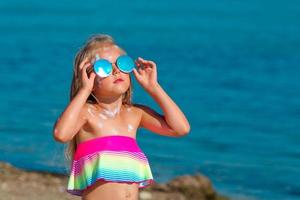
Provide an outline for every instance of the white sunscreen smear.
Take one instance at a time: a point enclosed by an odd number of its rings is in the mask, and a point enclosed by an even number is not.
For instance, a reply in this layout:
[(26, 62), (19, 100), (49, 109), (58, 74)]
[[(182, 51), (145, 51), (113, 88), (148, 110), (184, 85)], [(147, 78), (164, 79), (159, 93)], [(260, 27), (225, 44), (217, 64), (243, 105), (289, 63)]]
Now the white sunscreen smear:
[(128, 132), (132, 131), (133, 129), (133, 125), (129, 124), (128, 125), (128, 129), (127, 127)]
[(120, 111), (120, 107), (117, 107), (111, 110), (105, 109), (102, 109), (104, 110), (100, 113), (110, 118), (112, 118), (116, 116)]

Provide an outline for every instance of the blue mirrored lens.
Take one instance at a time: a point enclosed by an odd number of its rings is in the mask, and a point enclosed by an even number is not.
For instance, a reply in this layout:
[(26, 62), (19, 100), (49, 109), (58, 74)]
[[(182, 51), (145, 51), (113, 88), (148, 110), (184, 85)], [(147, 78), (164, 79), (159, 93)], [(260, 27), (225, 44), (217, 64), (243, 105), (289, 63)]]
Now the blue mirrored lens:
[(104, 59), (98, 59), (100, 60), (96, 60), (93, 66), (94, 68), (95, 73), (101, 77), (106, 77), (110, 75), (112, 71), (112, 67), (111, 63)]
[(133, 69), (135, 65), (135, 64), (132, 58), (126, 55), (121, 55), (123, 56), (119, 56), (117, 60), (117, 65), (120, 70), (126, 73), (130, 73)]

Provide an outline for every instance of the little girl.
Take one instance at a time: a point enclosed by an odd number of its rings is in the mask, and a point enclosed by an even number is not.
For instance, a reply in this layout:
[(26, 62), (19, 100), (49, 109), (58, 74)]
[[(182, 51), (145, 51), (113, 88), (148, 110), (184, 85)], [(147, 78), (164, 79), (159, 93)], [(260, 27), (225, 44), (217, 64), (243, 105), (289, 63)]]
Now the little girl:
[[(152, 61), (139, 58), (134, 60), (119, 46), (115, 42), (111, 36), (104, 34), (98, 34), (90, 37), (76, 55), (74, 62), (74, 71), (70, 95), (70, 102), (54, 124), (53, 135), (56, 141), (68, 144), (67, 152), (70, 160), (70, 174), (67, 187), (67, 192), (74, 195), (80, 196), (85, 200), (100, 200), (125, 199), (137, 200), (139, 189), (155, 183), (147, 158), (137, 143), (136, 138), (137, 129), (142, 127), (161, 135), (179, 137), (188, 134), (190, 126), (185, 116), (179, 108), (166, 93), (157, 81), (157, 73), (156, 64)], [(148, 106), (131, 103), (132, 83), (130, 72), (132, 72), (138, 82), (153, 98), (159, 104), (165, 115), (159, 114)]]

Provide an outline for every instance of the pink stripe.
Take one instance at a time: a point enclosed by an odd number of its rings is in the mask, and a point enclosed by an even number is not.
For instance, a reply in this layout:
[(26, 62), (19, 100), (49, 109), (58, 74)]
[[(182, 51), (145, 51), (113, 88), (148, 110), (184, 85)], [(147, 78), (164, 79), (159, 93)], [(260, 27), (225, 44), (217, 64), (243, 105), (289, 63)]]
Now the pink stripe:
[(142, 152), (142, 151), (139, 147), (135, 138), (127, 136), (119, 135), (111, 135), (109, 136), (104, 136), (98, 137), (84, 141), (78, 144), (77, 147), (74, 157), (74, 160), (78, 160), (82, 157), (92, 153), (105, 150), (116, 151), (121, 151), (138, 152)]

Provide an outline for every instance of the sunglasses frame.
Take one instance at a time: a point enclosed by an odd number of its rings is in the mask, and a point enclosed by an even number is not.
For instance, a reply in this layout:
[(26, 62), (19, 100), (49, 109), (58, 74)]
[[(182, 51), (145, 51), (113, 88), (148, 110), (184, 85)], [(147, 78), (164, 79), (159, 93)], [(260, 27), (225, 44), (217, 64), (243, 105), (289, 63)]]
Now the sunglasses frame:
[[(99, 76), (103, 78), (108, 77), (112, 74), (113, 68), (113, 64), (115, 64), (117, 68), (121, 71), (125, 73), (131, 73), (134, 67), (135, 67), (135, 63), (132, 57), (129, 56), (125, 54), (123, 55), (118, 56), (118, 59), (117, 57), (116, 62), (112, 63), (108, 60), (103, 58), (100, 58), (98, 54), (96, 55), (96, 59), (93, 64), (93, 69), (95, 73)], [(96, 72), (95, 68), (95, 64), (97, 61), (101, 61), (99, 60), (107, 61), (105, 62), (109, 63), (111, 68), (109, 69), (111, 69), (109, 74), (106, 76), (101, 76), (97, 73)], [(133, 67), (131, 71), (125, 71), (120, 68), (118, 62), (121, 57), (127, 57), (131, 59), (133, 63)]]

